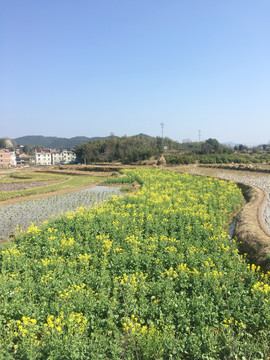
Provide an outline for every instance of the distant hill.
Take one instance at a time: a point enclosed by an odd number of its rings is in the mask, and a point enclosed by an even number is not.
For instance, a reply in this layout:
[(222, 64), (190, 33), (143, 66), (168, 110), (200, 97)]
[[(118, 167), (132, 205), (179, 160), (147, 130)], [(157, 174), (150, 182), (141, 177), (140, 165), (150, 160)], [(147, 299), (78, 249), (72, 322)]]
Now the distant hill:
[(152, 137), (146, 134), (141, 133), (137, 135), (138, 137), (145, 138), (150, 138)]
[(73, 148), (77, 145), (79, 145), (83, 143), (100, 139), (105, 139), (109, 137), (100, 138), (102, 137), (94, 137), (90, 138), (82, 136), (73, 137), (69, 139), (69, 138), (50, 137), (42, 136), (25, 136), (23, 137), (19, 137), (14, 139), (18, 145), (38, 146), (42, 146), (45, 148), (54, 149), (69, 148)]
[[(232, 148), (236, 146), (239, 146), (240, 144), (241, 143), (229, 142), (224, 142), (226, 143), (222, 143), (222, 144)], [(252, 145), (244, 143), (243, 145), (246, 145), (248, 147), (252, 147), (261, 146), (259, 145), (254, 144)]]
[(230, 142), (225, 142), (221, 144), (229, 147), (233, 147), (237, 145), (238, 145), (238, 143)]
[[(32, 136), (26, 136), (20, 137), (13, 139), (18, 145), (27, 145), (31, 147), (34, 146), (42, 146), (49, 149), (56, 149), (73, 148), (77, 145), (91, 141), (99, 140), (103, 139), (104, 140), (109, 138), (111, 136), (103, 137), (91, 137), (91, 138), (83, 136), (79, 136), (70, 138), (48, 137), (39, 135), (39, 136), (34, 135)], [(142, 133), (136, 136), (147, 138), (150, 138), (150, 136)]]

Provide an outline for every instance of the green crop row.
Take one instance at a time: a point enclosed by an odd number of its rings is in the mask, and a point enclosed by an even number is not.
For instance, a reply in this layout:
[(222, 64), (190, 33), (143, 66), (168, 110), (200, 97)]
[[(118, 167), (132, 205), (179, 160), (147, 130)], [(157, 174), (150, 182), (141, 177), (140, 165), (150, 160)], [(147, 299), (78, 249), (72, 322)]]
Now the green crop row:
[(236, 212), (243, 200), (241, 192), (234, 183), (219, 180), (157, 170), (125, 170), (126, 178), (139, 180), (142, 185), (139, 191), (124, 197), (115, 197), (92, 209), (80, 209), (39, 228), (32, 225), (25, 234), (17, 236), (12, 243), (1, 249), (0, 298), (0, 358), (9, 359), (164, 359), (264, 359), (269, 358), (270, 292), (269, 274), (264, 274), (254, 265), (248, 265), (244, 258), (238, 254), (236, 243), (229, 240), (225, 228), (232, 214)]
[(239, 164), (256, 163), (262, 163), (270, 161), (270, 154), (262, 154), (254, 156), (242, 154), (218, 154), (196, 155), (187, 155), (169, 154), (164, 156), (168, 165), (186, 164), (185, 165), (197, 163), (204, 164), (222, 164), (235, 163)]

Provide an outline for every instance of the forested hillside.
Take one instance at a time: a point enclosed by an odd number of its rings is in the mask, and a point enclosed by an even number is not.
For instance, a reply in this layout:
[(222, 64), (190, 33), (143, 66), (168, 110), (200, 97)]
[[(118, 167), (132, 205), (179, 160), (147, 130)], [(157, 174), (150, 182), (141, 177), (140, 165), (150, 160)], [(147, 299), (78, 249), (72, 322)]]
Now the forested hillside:
[(159, 137), (154, 138), (149, 136), (141, 135), (127, 137), (126, 136), (119, 138), (112, 136), (106, 140), (102, 139), (82, 144), (76, 147), (75, 151), (77, 156), (77, 161), (88, 164), (95, 162), (103, 162), (120, 161), (126, 164), (148, 159), (152, 156), (159, 156), (163, 151), (164, 145), (168, 149), (177, 149), (180, 144), (167, 138), (163, 139)]

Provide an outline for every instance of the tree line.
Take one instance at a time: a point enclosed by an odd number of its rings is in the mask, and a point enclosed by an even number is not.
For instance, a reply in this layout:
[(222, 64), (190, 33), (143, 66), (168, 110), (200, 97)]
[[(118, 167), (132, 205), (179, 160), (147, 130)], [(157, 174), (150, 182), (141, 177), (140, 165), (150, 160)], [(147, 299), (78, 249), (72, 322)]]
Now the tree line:
[(92, 141), (76, 146), (75, 151), (78, 161), (85, 164), (89, 164), (99, 162), (106, 162), (119, 161), (125, 164), (128, 164), (148, 159), (153, 156), (157, 156), (162, 153), (163, 144), (161, 138), (133, 136), (129, 137), (125, 136), (121, 137), (112, 136), (105, 140), (100, 140)]
[(179, 143), (168, 138), (143, 136), (119, 137), (111, 136), (110, 138), (87, 142), (76, 146), (75, 150), (78, 162), (88, 164), (99, 162), (106, 162), (119, 161), (125, 164), (129, 164), (148, 159), (151, 157), (157, 157), (164, 153), (179, 152), (183, 153), (186, 155), (200, 155), (217, 153), (220, 154), (224, 154), (233, 153), (233, 149), (220, 144), (216, 139), (209, 139), (201, 143), (194, 143), (190, 142), (186, 143)]
[[(263, 150), (260, 146), (250, 149), (241, 144), (233, 148), (219, 143), (216, 139), (210, 138), (202, 142), (198, 142), (184, 141), (180, 143), (169, 138), (153, 137), (142, 134), (134, 136), (127, 136), (119, 137), (112, 135), (106, 138), (91, 139), (90, 141), (80, 144), (75, 147), (75, 151), (78, 163), (89, 164), (103, 162), (120, 162), (124, 164), (130, 164), (146, 160), (153, 158), (157, 159), (162, 153), (165, 157), (167, 164), (218, 163), (245, 163), (270, 162), (270, 147), (265, 144)], [(13, 140), (1, 138), (0, 141), (0, 148), (5, 148), (16, 149), (17, 145)], [(42, 149), (44, 146), (32, 146), (24, 145), (20, 151), (33, 156), (36, 149)]]

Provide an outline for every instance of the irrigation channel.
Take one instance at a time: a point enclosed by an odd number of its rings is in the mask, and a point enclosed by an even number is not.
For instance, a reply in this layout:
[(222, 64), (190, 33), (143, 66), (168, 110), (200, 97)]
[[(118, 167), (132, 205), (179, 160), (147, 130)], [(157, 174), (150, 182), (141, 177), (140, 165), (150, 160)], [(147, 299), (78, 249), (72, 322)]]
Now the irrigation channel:
[(192, 174), (207, 176), (216, 177), (221, 179), (228, 180), (245, 184), (259, 187), (267, 193), (267, 200), (264, 206), (262, 215), (264, 223), (270, 234), (270, 174), (261, 173), (257, 172), (258, 173), (253, 173), (246, 171), (233, 170), (229, 170), (214, 168), (195, 167), (189, 169), (188, 172)]
[(14, 235), (20, 230), (26, 230), (31, 223), (38, 225), (46, 220), (49, 220), (56, 216), (59, 216), (65, 212), (72, 211), (81, 206), (88, 207), (106, 200), (112, 195), (120, 195), (121, 192), (119, 187), (98, 186), (80, 191), (33, 200), (20, 202), (15, 204), (5, 205), (0, 207), (0, 242)]

